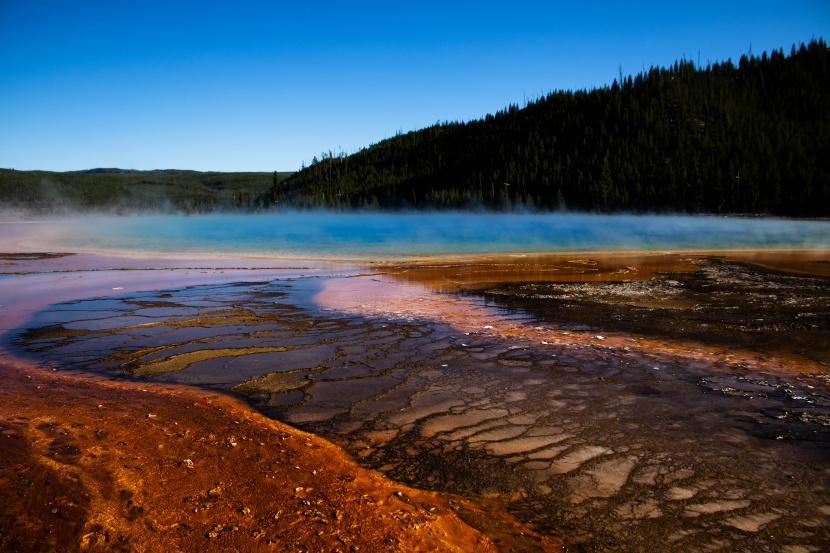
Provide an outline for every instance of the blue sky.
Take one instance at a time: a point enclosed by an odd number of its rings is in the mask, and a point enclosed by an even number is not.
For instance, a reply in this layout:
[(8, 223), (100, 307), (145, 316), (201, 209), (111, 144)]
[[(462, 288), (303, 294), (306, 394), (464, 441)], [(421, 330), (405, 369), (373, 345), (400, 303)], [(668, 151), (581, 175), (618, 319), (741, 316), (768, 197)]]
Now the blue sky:
[(447, 120), (470, 120), (554, 90), (591, 88), (610, 84), (622, 71), (626, 75), (683, 58), (714, 62), (783, 47), (821, 37), (830, 40), (830, 1), (580, 2), (340, 2), (168, 1), (164, 2), (0, 0), (0, 167), (62, 171), (104, 167), (143, 169), (170, 168), (229, 171), (295, 170), (325, 150), (352, 152), (393, 135)]

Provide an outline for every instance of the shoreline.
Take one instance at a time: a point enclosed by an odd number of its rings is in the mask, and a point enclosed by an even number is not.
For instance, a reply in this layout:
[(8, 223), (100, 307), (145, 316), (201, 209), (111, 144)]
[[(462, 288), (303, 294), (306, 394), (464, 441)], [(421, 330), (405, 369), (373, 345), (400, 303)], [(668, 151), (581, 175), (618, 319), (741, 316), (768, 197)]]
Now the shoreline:
[[(830, 248), (714, 248), (692, 249), (624, 249), (570, 250), (539, 252), (533, 251), (502, 253), (448, 253), (387, 257), (378, 255), (368, 256), (350, 256), (270, 255), (218, 252), (194, 252), (186, 254), (155, 251), (91, 249), (87, 250), (32, 247), (19, 247), (11, 251), (0, 252), (0, 261), (4, 255), (47, 255), (57, 257), (82, 256), (105, 259), (130, 260), (136, 263), (153, 259), (160, 268), (233, 268), (229, 263), (245, 260), (259, 266), (235, 267), (241, 269), (258, 269), (273, 268), (261, 264), (278, 262), (293, 263), (320, 263), (375, 268), (389, 265), (393, 266), (460, 265), (488, 263), (501, 263), (526, 259), (545, 261), (577, 256), (612, 257), (655, 256), (661, 255), (747, 257), (772, 255), (788, 256), (827, 257), (830, 253)], [(220, 261), (226, 264), (202, 267), (185, 266), (187, 262)], [(168, 264), (178, 262), (178, 267)], [(119, 267), (104, 267), (115, 270)]]
[[(205, 253), (189, 255), (133, 251), (116, 252), (104, 250), (90, 251), (58, 251), (47, 248), (30, 248), (17, 251), (0, 251), (0, 275), (45, 273), (52, 272), (140, 270), (222, 270), (250, 271), (308, 269), (310, 265), (317, 264), (333, 269), (340, 268), (365, 269), (370, 270), (424, 268), (447, 268), (476, 265), (525, 265), (529, 264), (549, 265), (586, 257), (593, 257), (606, 260), (633, 258), (652, 259), (660, 257), (715, 257), (732, 261), (756, 263), (763, 266), (772, 264), (769, 268), (814, 276), (830, 276), (830, 248), (748, 248), (652, 250), (585, 250), (513, 253), (443, 254), (382, 259), (371, 257), (304, 257), (264, 256), (240, 254)], [(40, 270), (34, 265), (46, 260), (60, 268)], [(798, 263), (797, 268), (788, 269), (780, 265), (788, 261)], [(22, 266), (22, 270), (10, 271), (7, 267)], [(201, 261), (214, 263), (194, 264)], [(293, 262), (300, 265), (286, 265)], [(81, 261), (80, 265), (71, 260)]]

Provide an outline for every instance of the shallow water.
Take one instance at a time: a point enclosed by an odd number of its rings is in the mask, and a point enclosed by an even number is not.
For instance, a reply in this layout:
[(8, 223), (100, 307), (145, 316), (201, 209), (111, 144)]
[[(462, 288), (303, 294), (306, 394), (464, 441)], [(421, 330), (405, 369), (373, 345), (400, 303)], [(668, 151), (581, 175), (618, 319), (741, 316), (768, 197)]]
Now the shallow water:
[(60, 221), (34, 222), (18, 228), (20, 243), (35, 249), (41, 244), (62, 251), (105, 251), (183, 254), (251, 255), (290, 258), (339, 258), (371, 260), (425, 256), (531, 252), (656, 250), (675, 249), (830, 248), (830, 222), (752, 218), (559, 214), (486, 214), (444, 213), (382, 214), (378, 213), (338, 214), (323, 212), (287, 212), (255, 215), (232, 215), (101, 217), (88, 216)]
[[(31, 325), (38, 328), (17, 342), (35, 355), (65, 368), (148, 375), (155, 379), (234, 390), (271, 415), (336, 441), (366, 465), (415, 486), (476, 496), (499, 496), (515, 514), (543, 531), (565, 536), (572, 550), (695, 550), (814, 551), (830, 546), (830, 391), (824, 359), (812, 362), (813, 372), (789, 373), (771, 361), (771, 352), (736, 349), (628, 332), (609, 332), (601, 324), (536, 317), (526, 310), (501, 309), (480, 296), (438, 295), (389, 275), (377, 275), (280, 279), (271, 283), (194, 286), (66, 302), (40, 313)], [(781, 281), (794, 289), (824, 289), (799, 278)], [(760, 275), (755, 269), (729, 265), (747, 278)]]

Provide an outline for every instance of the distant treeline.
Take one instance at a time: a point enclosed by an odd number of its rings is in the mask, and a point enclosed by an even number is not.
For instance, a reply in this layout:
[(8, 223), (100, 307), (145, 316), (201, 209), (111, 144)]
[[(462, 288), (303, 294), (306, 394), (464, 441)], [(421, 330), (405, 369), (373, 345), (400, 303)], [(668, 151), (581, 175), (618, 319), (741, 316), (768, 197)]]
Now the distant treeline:
[(326, 152), (296, 173), (205, 173), (193, 171), (130, 171), (110, 169), (57, 173), (53, 172), (0, 170), (0, 206), (41, 211), (78, 210), (162, 210), (195, 212), (297, 208), (372, 209), (444, 209), (631, 211), (666, 211), (696, 213), (756, 213), (791, 216), (830, 216), (830, 52), (823, 38), (790, 50), (742, 56), (736, 66), (731, 60), (698, 67), (689, 59), (620, 79), (601, 89), (554, 92), (523, 107), (513, 105), (484, 119), (467, 122), (446, 122), (391, 138), (352, 154)]
[(146, 211), (165, 211), (189, 213), (263, 209), (266, 193), (290, 173), (241, 172), (237, 173), (205, 172), (173, 170), (139, 171), (116, 169), (97, 169), (69, 172), (23, 171), (0, 169), (0, 208), (21, 209), (34, 212), (99, 211), (125, 212)]
[(736, 66), (731, 60), (698, 67), (689, 59), (624, 78), (598, 90), (554, 92), (521, 108), (517, 104), (486, 118), (465, 123), (447, 122), (396, 136), (348, 156), (327, 152), (286, 180), (278, 180), (262, 199), (263, 206), (354, 208), (397, 208), (572, 209), (604, 212), (665, 210), (694, 213), (758, 213), (795, 216), (830, 216), (830, 57), (825, 40), (819, 39), (791, 50), (742, 56)]

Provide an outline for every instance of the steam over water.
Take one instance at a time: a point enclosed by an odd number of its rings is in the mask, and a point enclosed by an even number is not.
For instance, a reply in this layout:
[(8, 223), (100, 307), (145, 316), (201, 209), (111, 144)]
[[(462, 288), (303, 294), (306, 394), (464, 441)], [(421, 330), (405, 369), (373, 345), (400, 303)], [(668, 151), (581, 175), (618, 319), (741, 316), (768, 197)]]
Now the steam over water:
[(830, 248), (830, 223), (818, 221), (675, 216), (609, 216), (570, 214), (518, 215), (441, 213), (425, 214), (337, 214), (318, 212), (291, 212), (255, 215), (145, 216), (125, 217), (87, 217), (50, 224), (44, 229), (51, 247), (72, 251), (96, 250), (188, 254), (208, 253), (273, 256), (299, 258), (337, 258), (370, 259), (434, 255), (572, 251), (693, 249)]

